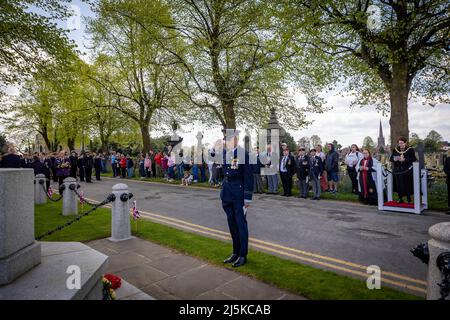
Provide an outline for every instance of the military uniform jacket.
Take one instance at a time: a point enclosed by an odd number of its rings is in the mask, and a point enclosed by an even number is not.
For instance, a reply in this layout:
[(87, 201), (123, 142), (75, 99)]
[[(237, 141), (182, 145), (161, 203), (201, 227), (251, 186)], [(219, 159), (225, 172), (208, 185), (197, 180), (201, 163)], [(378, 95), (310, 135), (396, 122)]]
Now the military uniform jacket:
[(295, 159), (296, 164), (296, 168), (297, 178), (302, 180), (306, 179), (309, 174), (309, 157), (306, 155), (302, 155), (304, 156), (297, 156)]
[(245, 154), (245, 163), (243, 163), (238, 159), (238, 152), (237, 148), (233, 152), (233, 159), (229, 159), (226, 162), (226, 149), (223, 153), (223, 174), (224, 178), (221, 193), (222, 202), (240, 201), (245, 202), (249, 202), (252, 200), (253, 188), (253, 166), (249, 163), (249, 154), (241, 149), (240, 154)]

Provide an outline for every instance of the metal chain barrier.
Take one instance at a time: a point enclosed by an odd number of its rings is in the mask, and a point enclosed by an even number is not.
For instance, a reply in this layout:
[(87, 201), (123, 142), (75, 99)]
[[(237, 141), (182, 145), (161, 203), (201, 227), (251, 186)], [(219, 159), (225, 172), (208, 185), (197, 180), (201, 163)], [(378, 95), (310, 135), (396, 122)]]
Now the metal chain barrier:
[(36, 240), (40, 240), (45, 237), (50, 235), (58, 231), (62, 230), (71, 225), (75, 222), (88, 215), (100, 207), (111, 202), (115, 201), (116, 198), (114, 194), (109, 194), (106, 199), (99, 203), (94, 205), (91, 209), (86, 212), (79, 215), (75, 218), (67, 222), (66, 223), (55, 228), (50, 230), (43, 234), (37, 237)]
[(83, 197), (80, 193), (79, 194), (77, 190), (80, 186), (81, 185), (77, 185), (77, 187), (73, 189), (72, 189), (76, 195), (77, 195), (80, 200), (80, 202), (82, 202), (92, 206), (98, 205), (95, 203), (90, 202)]
[(64, 184), (59, 187), (59, 194), (60, 194), (59, 198), (55, 199), (51, 196), (48, 193), (48, 191), (44, 185), (44, 183), (41, 183), (42, 187), (43, 188), (45, 193), (47, 197), (50, 201), (56, 202), (60, 201), (63, 197), (63, 191), (65, 188)]

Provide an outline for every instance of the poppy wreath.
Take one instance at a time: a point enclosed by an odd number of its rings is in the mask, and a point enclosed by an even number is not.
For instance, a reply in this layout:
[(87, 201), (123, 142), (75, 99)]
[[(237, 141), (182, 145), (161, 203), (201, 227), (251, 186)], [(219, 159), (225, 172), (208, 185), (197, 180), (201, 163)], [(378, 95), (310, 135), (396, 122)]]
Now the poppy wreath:
[(121, 287), (121, 278), (117, 276), (110, 274), (105, 274), (102, 279), (103, 287), (103, 300), (115, 300), (116, 298), (116, 294), (114, 290), (115, 290)]

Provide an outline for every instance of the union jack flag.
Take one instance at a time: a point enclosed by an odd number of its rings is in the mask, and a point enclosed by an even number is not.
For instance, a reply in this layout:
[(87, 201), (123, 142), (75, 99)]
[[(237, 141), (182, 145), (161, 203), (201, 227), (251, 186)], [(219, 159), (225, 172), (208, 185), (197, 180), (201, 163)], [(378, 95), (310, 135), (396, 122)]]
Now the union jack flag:
[(136, 201), (133, 201), (133, 205), (132, 210), (133, 219), (136, 220), (140, 218), (140, 214), (137, 208)]
[(47, 191), (48, 198), (49, 196), (51, 198), (54, 192), (51, 185), (50, 185)]
[(79, 199), (80, 197), (79, 201), (80, 199), (80, 204), (84, 204), (85, 202), (84, 196), (84, 192), (82, 191), (80, 191), (80, 195)]

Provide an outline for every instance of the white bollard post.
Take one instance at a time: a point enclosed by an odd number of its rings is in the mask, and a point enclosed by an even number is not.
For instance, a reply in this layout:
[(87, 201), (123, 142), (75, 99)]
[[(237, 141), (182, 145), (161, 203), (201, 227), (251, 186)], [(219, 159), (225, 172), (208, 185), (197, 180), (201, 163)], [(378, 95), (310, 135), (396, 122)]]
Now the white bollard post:
[(77, 196), (73, 190), (73, 189), (70, 188), (76, 188), (77, 183), (76, 179), (72, 177), (67, 177), (69, 178), (64, 179), (63, 183), (64, 187), (63, 194), (63, 214), (64, 216), (73, 215), (77, 215), (78, 213), (78, 200)]
[[(115, 196), (115, 200), (112, 204), (112, 213), (111, 238), (109, 238), (110, 241), (117, 242), (127, 240), (132, 238), (131, 234), (130, 219), (129, 195), (128, 188), (129, 187), (125, 184), (120, 183), (113, 186), (112, 191)], [(124, 200), (121, 199), (122, 196)]]
[(39, 174), (35, 176), (34, 181), (35, 184), (34, 189), (34, 203), (37, 204), (43, 204), (47, 203), (46, 186), (46, 178), (44, 174)]
[(383, 175), (382, 164), (380, 163), (378, 163), (376, 168), (377, 174), (377, 183), (378, 203), (378, 210), (383, 210), (384, 200), (383, 192), (384, 190), (384, 182)]
[(414, 196), (414, 213), (416, 214), (420, 214), (421, 212), (421, 204), (420, 183), (420, 173), (419, 162), (414, 162), (413, 165), (413, 176)]
[[(429, 229), (429, 234), (432, 239), (428, 241), (429, 257), (428, 269), (427, 286), (427, 300), (437, 300), (441, 298), (440, 289), (441, 289), (439, 285), (444, 278), (444, 276), (437, 266), (437, 259), (440, 254), (444, 252), (450, 252), (450, 222), (444, 222), (433, 225)], [(450, 301), (450, 295), (445, 299)]]

